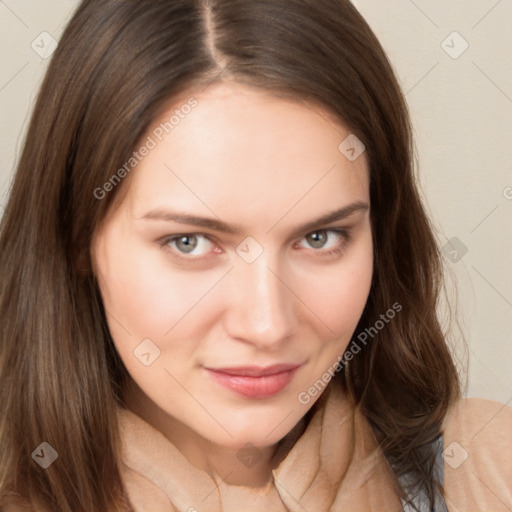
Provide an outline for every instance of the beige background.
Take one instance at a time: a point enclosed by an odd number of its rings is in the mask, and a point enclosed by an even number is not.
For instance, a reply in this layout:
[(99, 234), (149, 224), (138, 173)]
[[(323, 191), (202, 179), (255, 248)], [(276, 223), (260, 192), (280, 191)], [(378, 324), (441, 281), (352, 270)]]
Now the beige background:
[[(512, 271), (512, 139), (512, 0), (354, 0), (355, 4), (370, 24), (383, 44), (398, 74), (410, 108), (415, 128), (422, 189), (442, 245), (454, 238), (446, 253), (449, 267), (459, 284), (459, 317), (468, 343), (469, 367), (467, 395), (507, 402), (512, 401)], [(69, 0), (0, 0), (0, 117), (0, 213), (5, 202), (14, 167), (31, 108), (47, 62), (30, 46), (41, 40), (41, 33), (46, 32), (58, 40), (68, 18), (78, 2)], [(456, 353), (464, 354), (459, 342)]]

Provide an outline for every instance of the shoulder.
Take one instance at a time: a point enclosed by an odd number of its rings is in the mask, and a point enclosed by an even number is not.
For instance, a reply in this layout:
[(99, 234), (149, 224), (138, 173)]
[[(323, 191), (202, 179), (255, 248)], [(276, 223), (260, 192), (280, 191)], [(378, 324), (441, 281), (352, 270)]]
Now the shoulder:
[(512, 427), (512, 407), (506, 404), (490, 400), (475, 398), (466, 398), (458, 401), (449, 412), (444, 422), (445, 448), (448, 440), (461, 443), (465, 443), (468, 448), (472, 448), (475, 455), (485, 452), (491, 452), (501, 459), (510, 454), (502, 450), (510, 447), (512, 439), (511, 435)]
[(511, 421), (512, 415), (512, 400), (505, 404), (497, 401), (479, 398), (461, 398), (454, 404), (447, 415), (445, 422), (446, 426), (455, 420), (464, 417), (466, 425), (471, 428), (482, 427), (478, 424), (482, 421), (490, 425), (503, 424)]
[(512, 504), (512, 409), (509, 405), (485, 399), (468, 398), (459, 400), (452, 408), (445, 420), (443, 429), (444, 439), (444, 449), (443, 453), (445, 476), (445, 488), (448, 506), (460, 511), (478, 510), (511, 511)]

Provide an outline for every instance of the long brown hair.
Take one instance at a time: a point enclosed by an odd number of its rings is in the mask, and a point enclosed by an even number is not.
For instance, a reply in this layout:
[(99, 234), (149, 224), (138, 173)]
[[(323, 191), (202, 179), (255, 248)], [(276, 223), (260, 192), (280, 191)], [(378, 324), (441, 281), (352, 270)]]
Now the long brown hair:
[[(356, 332), (372, 326), (394, 302), (403, 309), (349, 364), (339, 381), (357, 402), (369, 420), (397, 477), (411, 475), (409, 492), (423, 487), (432, 500), (435, 487), (431, 443), (439, 434), (447, 410), (459, 393), (458, 377), (435, 311), (441, 286), (441, 260), (432, 229), (416, 188), (413, 141), (407, 107), (393, 70), (377, 38), (350, 1), (341, 0), (83, 0), (68, 25), (53, 56), (35, 106), (10, 195), (0, 227), (0, 318), (1, 417), (0, 422), (0, 505), (17, 496), (42, 509), (76, 512), (130, 510), (118, 469), (120, 444), (116, 414), (126, 370), (112, 343), (99, 291), (91, 269), (89, 250), (93, 234), (122, 188), (121, 184), (99, 201), (94, 193), (130, 158), (138, 141), (169, 100), (191, 88), (228, 80), (256, 87), (281, 97), (323, 106), (365, 144), (369, 163), (375, 263), (371, 292)], [(49, 468), (41, 469), (31, 455), (43, 441), (54, 447), (59, 456)]]

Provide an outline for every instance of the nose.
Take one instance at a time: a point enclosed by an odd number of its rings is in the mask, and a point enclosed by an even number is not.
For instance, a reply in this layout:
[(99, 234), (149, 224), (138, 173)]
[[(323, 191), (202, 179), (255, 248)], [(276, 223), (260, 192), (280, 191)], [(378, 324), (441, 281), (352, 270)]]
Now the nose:
[(228, 333), (232, 338), (242, 340), (262, 348), (278, 347), (295, 333), (297, 329), (297, 320), (295, 312), (294, 296), (286, 282), (286, 277), (275, 262), (271, 262), (268, 258), (263, 255), (253, 263), (239, 262), (230, 274), (230, 298), (229, 305), (225, 313), (225, 327)]

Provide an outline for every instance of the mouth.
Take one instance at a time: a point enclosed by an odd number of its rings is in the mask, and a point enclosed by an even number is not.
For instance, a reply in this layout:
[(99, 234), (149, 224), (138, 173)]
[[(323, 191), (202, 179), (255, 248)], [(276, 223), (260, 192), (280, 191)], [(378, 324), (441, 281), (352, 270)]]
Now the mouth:
[(254, 399), (264, 399), (275, 395), (289, 385), (298, 370), (303, 364), (279, 364), (266, 367), (249, 366), (226, 368), (204, 368), (214, 381), (233, 392), (244, 397)]

